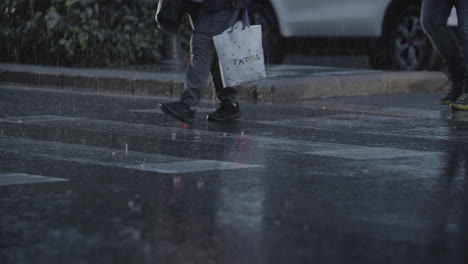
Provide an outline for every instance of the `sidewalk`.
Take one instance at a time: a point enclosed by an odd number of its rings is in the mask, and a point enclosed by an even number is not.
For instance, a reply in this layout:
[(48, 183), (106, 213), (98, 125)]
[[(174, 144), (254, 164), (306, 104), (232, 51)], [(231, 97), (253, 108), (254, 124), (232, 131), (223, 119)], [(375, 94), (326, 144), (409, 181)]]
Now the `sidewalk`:
[[(393, 72), (326, 67), (287, 65), (272, 65), (267, 68), (268, 79), (243, 85), (239, 89), (239, 100), (246, 102), (273, 103), (281, 103), (323, 97), (405, 93), (418, 92), (435, 92), (443, 90), (447, 83), (447, 79), (444, 74), (437, 72)], [(87, 68), (73, 68), (9, 64), (0, 64), (0, 82), (18, 84), (27, 86), (91, 92), (128, 94), (133, 95), (146, 95), (170, 97), (178, 97), (183, 90), (184, 72), (182, 68), (161, 65), (141, 66), (130, 68), (101, 68), (97, 69)], [(215, 99), (212, 87), (208, 87), (203, 93), (204, 99), (211, 100)]]

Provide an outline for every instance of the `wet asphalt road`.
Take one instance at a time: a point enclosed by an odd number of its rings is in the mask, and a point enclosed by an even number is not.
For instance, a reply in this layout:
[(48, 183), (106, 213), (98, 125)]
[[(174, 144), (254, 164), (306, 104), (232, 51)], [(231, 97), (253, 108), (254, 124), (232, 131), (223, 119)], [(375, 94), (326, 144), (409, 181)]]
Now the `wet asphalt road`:
[(201, 104), (194, 127), (188, 127), (161, 114), (156, 105), (165, 99), (110, 96), (0, 87), (0, 263), (68, 263), (266, 263), (468, 263), (468, 113), (452, 113), (438, 104), (439, 94), (423, 94), (357, 97), (315, 100), (279, 105), (241, 105), (244, 115), (239, 121), (225, 124), (208, 124), (203, 118), (215, 105)]

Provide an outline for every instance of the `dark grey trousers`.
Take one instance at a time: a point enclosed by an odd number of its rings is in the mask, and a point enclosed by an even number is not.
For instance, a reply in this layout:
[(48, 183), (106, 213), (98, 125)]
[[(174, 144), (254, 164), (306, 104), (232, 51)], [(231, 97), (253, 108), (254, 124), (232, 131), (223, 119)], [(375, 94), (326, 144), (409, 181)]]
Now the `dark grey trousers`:
[(236, 101), (237, 90), (232, 87), (223, 88), (222, 79), (213, 40), (213, 36), (220, 34), (227, 29), (232, 18), (235, 14), (236, 9), (225, 9), (208, 12), (205, 6), (196, 4), (191, 4), (189, 12), (194, 27), (194, 31), (190, 41), (191, 55), (190, 62), (186, 70), (185, 85), (185, 89), (181, 97), (180, 102), (193, 106), (199, 103), (202, 89), (208, 85), (209, 77), (211, 74), (218, 98), (221, 102), (232, 103)]
[[(434, 45), (448, 66), (453, 78), (457, 78), (457, 75), (462, 75), (465, 81), (465, 92), (468, 92), (468, 8), (468, 0), (423, 0), (421, 17), (421, 21), (424, 31), (428, 34)], [(447, 26), (447, 20), (450, 14), (451, 10), (455, 5), (456, 11), (457, 9), (458, 24), (461, 31), (463, 43), (462, 44), (463, 48), (460, 51), (458, 40), (451, 32)]]

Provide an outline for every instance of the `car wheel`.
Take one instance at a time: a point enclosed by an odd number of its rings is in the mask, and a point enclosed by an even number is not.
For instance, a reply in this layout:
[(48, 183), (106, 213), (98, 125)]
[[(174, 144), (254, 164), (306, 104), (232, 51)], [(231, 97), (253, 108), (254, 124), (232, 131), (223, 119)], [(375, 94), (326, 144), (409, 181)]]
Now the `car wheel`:
[(409, 6), (400, 10), (398, 16), (389, 16), (393, 19), (388, 25), (384, 33), (383, 41), (381, 50), (376, 53), (376, 55), (370, 55), (369, 60), (370, 64), (376, 68), (383, 69), (389, 69), (406, 71), (432, 69), (440, 68), (441, 61), (436, 51), (433, 47), (429, 39), (423, 30), (420, 23), (420, 7), (416, 6)]
[(265, 57), (265, 61), (267, 64), (274, 63), (279, 63), (282, 61), (284, 54), (281, 47), (281, 37), (279, 31), (278, 23), (275, 15), (272, 9), (265, 3), (261, 2), (252, 4), (249, 8), (249, 14), (252, 25), (253, 24), (262, 26), (262, 39)]

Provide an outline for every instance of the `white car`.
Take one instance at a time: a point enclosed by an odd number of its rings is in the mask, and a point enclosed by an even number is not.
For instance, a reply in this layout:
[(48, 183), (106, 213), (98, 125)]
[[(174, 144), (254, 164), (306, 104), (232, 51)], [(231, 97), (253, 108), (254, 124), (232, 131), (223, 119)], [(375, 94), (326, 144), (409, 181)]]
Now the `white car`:
[[(420, 25), (420, 14), (421, 0), (254, 0), (249, 10), (252, 22), (256, 24), (261, 24), (263, 28), (263, 38), (266, 57), (269, 62), (276, 62), (280, 61), (285, 51), (292, 45), (303, 52), (317, 51), (330, 54), (337, 53), (364, 53), (368, 55), (370, 63), (373, 67), (381, 69), (411, 70), (434, 69), (440, 67), (441, 61)], [(452, 16), (449, 21), (453, 24), (456, 19)]]

